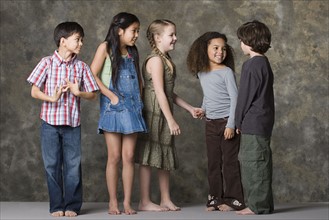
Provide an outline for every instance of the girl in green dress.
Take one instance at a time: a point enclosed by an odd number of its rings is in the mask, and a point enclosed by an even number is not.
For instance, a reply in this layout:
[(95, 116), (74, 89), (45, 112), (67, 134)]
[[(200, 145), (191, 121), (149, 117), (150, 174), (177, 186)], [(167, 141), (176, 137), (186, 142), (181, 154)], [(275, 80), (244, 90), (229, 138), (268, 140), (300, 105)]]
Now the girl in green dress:
[[(136, 162), (140, 164), (140, 189), (141, 197), (139, 205), (139, 210), (148, 211), (176, 211), (181, 209), (171, 201), (169, 189), (169, 179), (170, 171), (178, 168), (178, 164), (177, 155), (174, 142), (174, 135), (179, 135), (181, 132), (180, 128), (173, 116), (173, 105), (174, 103), (190, 112), (194, 118), (201, 117), (203, 112), (201, 108), (195, 108), (186, 102), (174, 93), (175, 78), (176, 78), (175, 66), (170, 57), (168, 52), (174, 49), (175, 44), (177, 40), (175, 24), (168, 20), (155, 20), (148, 26), (147, 34), (148, 39), (152, 48), (152, 52), (146, 59), (143, 65), (144, 88), (144, 92), (142, 97), (144, 105), (144, 117), (148, 127), (149, 133), (145, 134), (140, 134), (136, 148)], [(161, 200), (160, 205), (153, 203), (150, 198), (150, 191), (151, 169), (153, 167), (158, 168), (159, 185), (161, 196)]]

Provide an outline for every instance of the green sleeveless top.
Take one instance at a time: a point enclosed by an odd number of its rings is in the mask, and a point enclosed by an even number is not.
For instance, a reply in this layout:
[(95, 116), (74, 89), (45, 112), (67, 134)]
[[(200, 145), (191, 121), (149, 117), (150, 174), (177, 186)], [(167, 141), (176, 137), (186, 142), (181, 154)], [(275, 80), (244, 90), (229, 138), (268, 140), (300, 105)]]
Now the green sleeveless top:
[(111, 79), (111, 75), (112, 71), (111, 66), (111, 59), (108, 57), (106, 57), (103, 67), (100, 73), (100, 78), (103, 84), (108, 88), (109, 88), (110, 83)]

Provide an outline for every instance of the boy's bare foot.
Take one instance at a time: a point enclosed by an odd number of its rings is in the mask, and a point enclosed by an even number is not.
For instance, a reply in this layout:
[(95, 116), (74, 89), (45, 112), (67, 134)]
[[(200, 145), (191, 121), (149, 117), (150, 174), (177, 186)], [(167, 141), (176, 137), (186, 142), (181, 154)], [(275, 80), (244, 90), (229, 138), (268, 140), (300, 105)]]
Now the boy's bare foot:
[(124, 208), (124, 212), (126, 215), (130, 215), (137, 214), (137, 211), (136, 211), (129, 206), (125, 206)]
[(65, 216), (68, 217), (76, 217), (77, 215), (77, 213), (73, 211), (65, 211)]
[(225, 211), (223, 212), (232, 211), (235, 210), (231, 207), (225, 204), (222, 204), (218, 206), (219, 211)]
[(174, 204), (173, 203), (172, 201), (167, 201), (169, 202), (161, 202), (160, 206), (163, 208), (166, 208), (170, 210), (168, 211), (179, 211), (182, 209)]
[(51, 213), (51, 216), (56, 217), (63, 217), (64, 216), (64, 212), (62, 211), (58, 211)]
[(142, 205), (142, 203), (139, 203), (138, 209), (141, 211), (159, 211), (157, 212), (165, 211), (169, 211), (169, 208), (161, 207), (161, 206), (156, 204), (152, 202), (149, 202), (149, 203)]
[(206, 211), (215, 211), (217, 209), (214, 207), (206, 207)]
[(236, 211), (236, 214), (241, 215), (255, 215), (255, 214), (251, 209), (247, 207), (247, 208), (244, 209), (239, 211)]

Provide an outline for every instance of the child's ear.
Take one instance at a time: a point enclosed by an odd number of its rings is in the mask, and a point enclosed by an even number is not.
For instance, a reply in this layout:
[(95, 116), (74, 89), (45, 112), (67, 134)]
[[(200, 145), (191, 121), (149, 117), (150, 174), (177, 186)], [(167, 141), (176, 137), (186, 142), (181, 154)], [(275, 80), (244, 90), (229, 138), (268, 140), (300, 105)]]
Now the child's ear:
[(118, 30), (118, 34), (119, 36), (123, 35), (124, 31), (122, 28), (119, 28)]
[(63, 36), (60, 40), (60, 45), (64, 45), (65, 42), (65, 38)]
[(159, 42), (161, 42), (160, 35), (159, 34), (155, 34), (154, 36), (155, 42), (161, 43)]

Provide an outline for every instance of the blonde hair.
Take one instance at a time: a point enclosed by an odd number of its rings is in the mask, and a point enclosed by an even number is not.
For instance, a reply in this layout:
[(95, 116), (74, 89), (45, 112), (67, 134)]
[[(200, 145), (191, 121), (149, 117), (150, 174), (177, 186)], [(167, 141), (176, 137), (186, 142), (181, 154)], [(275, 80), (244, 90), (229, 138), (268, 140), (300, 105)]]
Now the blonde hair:
[(158, 20), (154, 20), (149, 26), (147, 30), (147, 38), (149, 42), (151, 47), (156, 54), (164, 58), (169, 60), (172, 63), (170, 56), (163, 53), (157, 48), (155, 41), (155, 35), (159, 35), (164, 31), (164, 27), (171, 25), (176, 26), (172, 21), (164, 19), (156, 19)]

